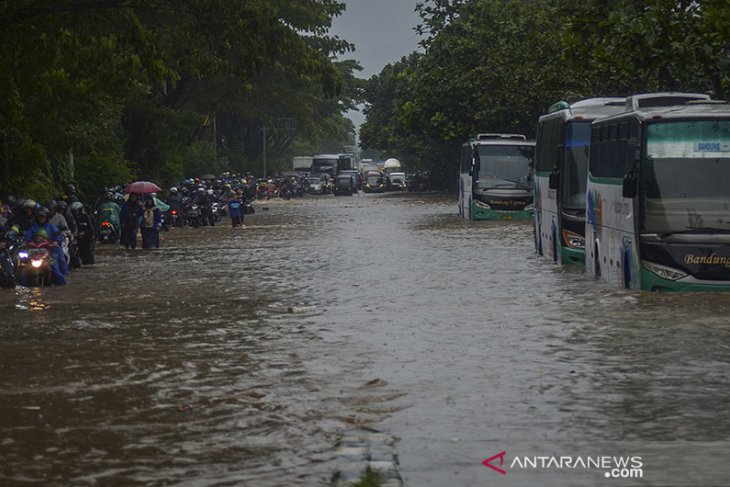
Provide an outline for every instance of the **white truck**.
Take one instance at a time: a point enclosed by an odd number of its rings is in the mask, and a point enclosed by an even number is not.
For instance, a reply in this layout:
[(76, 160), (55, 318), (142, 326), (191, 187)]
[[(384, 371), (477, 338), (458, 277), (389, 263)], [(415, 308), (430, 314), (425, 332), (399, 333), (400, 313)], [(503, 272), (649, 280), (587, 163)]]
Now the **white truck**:
[(293, 170), (297, 172), (302, 172), (309, 173), (311, 169), (313, 158), (312, 156), (294, 156), (293, 159)]

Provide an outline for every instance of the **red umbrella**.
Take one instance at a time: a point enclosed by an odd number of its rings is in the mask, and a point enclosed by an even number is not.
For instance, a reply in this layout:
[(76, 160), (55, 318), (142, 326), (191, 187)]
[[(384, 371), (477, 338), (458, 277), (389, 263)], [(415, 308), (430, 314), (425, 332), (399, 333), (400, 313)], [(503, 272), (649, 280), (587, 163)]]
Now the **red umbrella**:
[(160, 192), (163, 190), (155, 184), (151, 182), (147, 181), (138, 181), (131, 183), (124, 188), (124, 192), (129, 193), (137, 193), (141, 194), (148, 193), (155, 193)]

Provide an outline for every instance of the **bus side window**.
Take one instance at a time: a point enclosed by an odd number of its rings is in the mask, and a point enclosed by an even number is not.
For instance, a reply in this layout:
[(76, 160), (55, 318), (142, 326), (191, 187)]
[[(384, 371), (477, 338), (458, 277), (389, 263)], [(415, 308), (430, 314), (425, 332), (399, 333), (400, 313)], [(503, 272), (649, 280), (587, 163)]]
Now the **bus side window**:
[(599, 162), (602, 155), (602, 143), (600, 139), (600, 127), (592, 127), (591, 134), (591, 145), (589, 163), (589, 172), (594, 176), (598, 176), (600, 173), (599, 166)]

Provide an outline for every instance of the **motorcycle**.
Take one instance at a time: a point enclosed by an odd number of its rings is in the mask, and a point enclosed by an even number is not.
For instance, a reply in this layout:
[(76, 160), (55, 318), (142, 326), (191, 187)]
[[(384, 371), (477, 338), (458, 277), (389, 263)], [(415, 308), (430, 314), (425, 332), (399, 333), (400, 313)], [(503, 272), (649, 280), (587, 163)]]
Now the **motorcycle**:
[(0, 243), (0, 287), (13, 287), (16, 285), (15, 270), (15, 262), (14, 264), (16, 250), (19, 240), (18, 234), (13, 231), (7, 231), (4, 237), (4, 241)]
[(219, 212), (220, 208), (219, 203), (213, 202), (206, 212), (208, 224), (211, 226), (215, 226), (215, 224), (219, 219)]
[(71, 269), (77, 269), (81, 267), (81, 263), (80, 258), (78, 247), (78, 243), (75, 237), (69, 232), (64, 232), (63, 239), (62, 248), (67, 261)]
[(182, 217), (177, 209), (170, 209), (167, 213), (165, 217), (165, 221), (168, 222), (169, 226), (174, 227), (183, 227), (185, 223)]
[(52, 259), (50, 251), (51, 242), (47, 241), (43, 241), (38, 243), (30, 242), (23, 246), (18, 251), (18, 264), (16, 272), (16, 277), (22, 285), (32, 287), (46, 286), (52, 283)]
[(118, 242), (118, 230), (112, 222), (108, 221), (102, 221), (99, 226), (99, 243), (108, 243), (112, 244)]
[(201, 221), (201, 210), (197, 204), (192, 204), (188, 211), (188, 219), (190, 226), (196, 228), (200, 226), (202, 222)]

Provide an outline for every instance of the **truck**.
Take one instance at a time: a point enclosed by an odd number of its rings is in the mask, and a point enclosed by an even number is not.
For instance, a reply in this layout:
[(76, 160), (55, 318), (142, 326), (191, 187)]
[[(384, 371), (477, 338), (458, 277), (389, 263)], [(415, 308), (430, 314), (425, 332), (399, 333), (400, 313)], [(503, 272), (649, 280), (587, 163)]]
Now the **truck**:
[(293, 159), (293, 171), (300, 172), (309, 173), (311, 169), (313, 158), (312, 156), (294, 156)]

